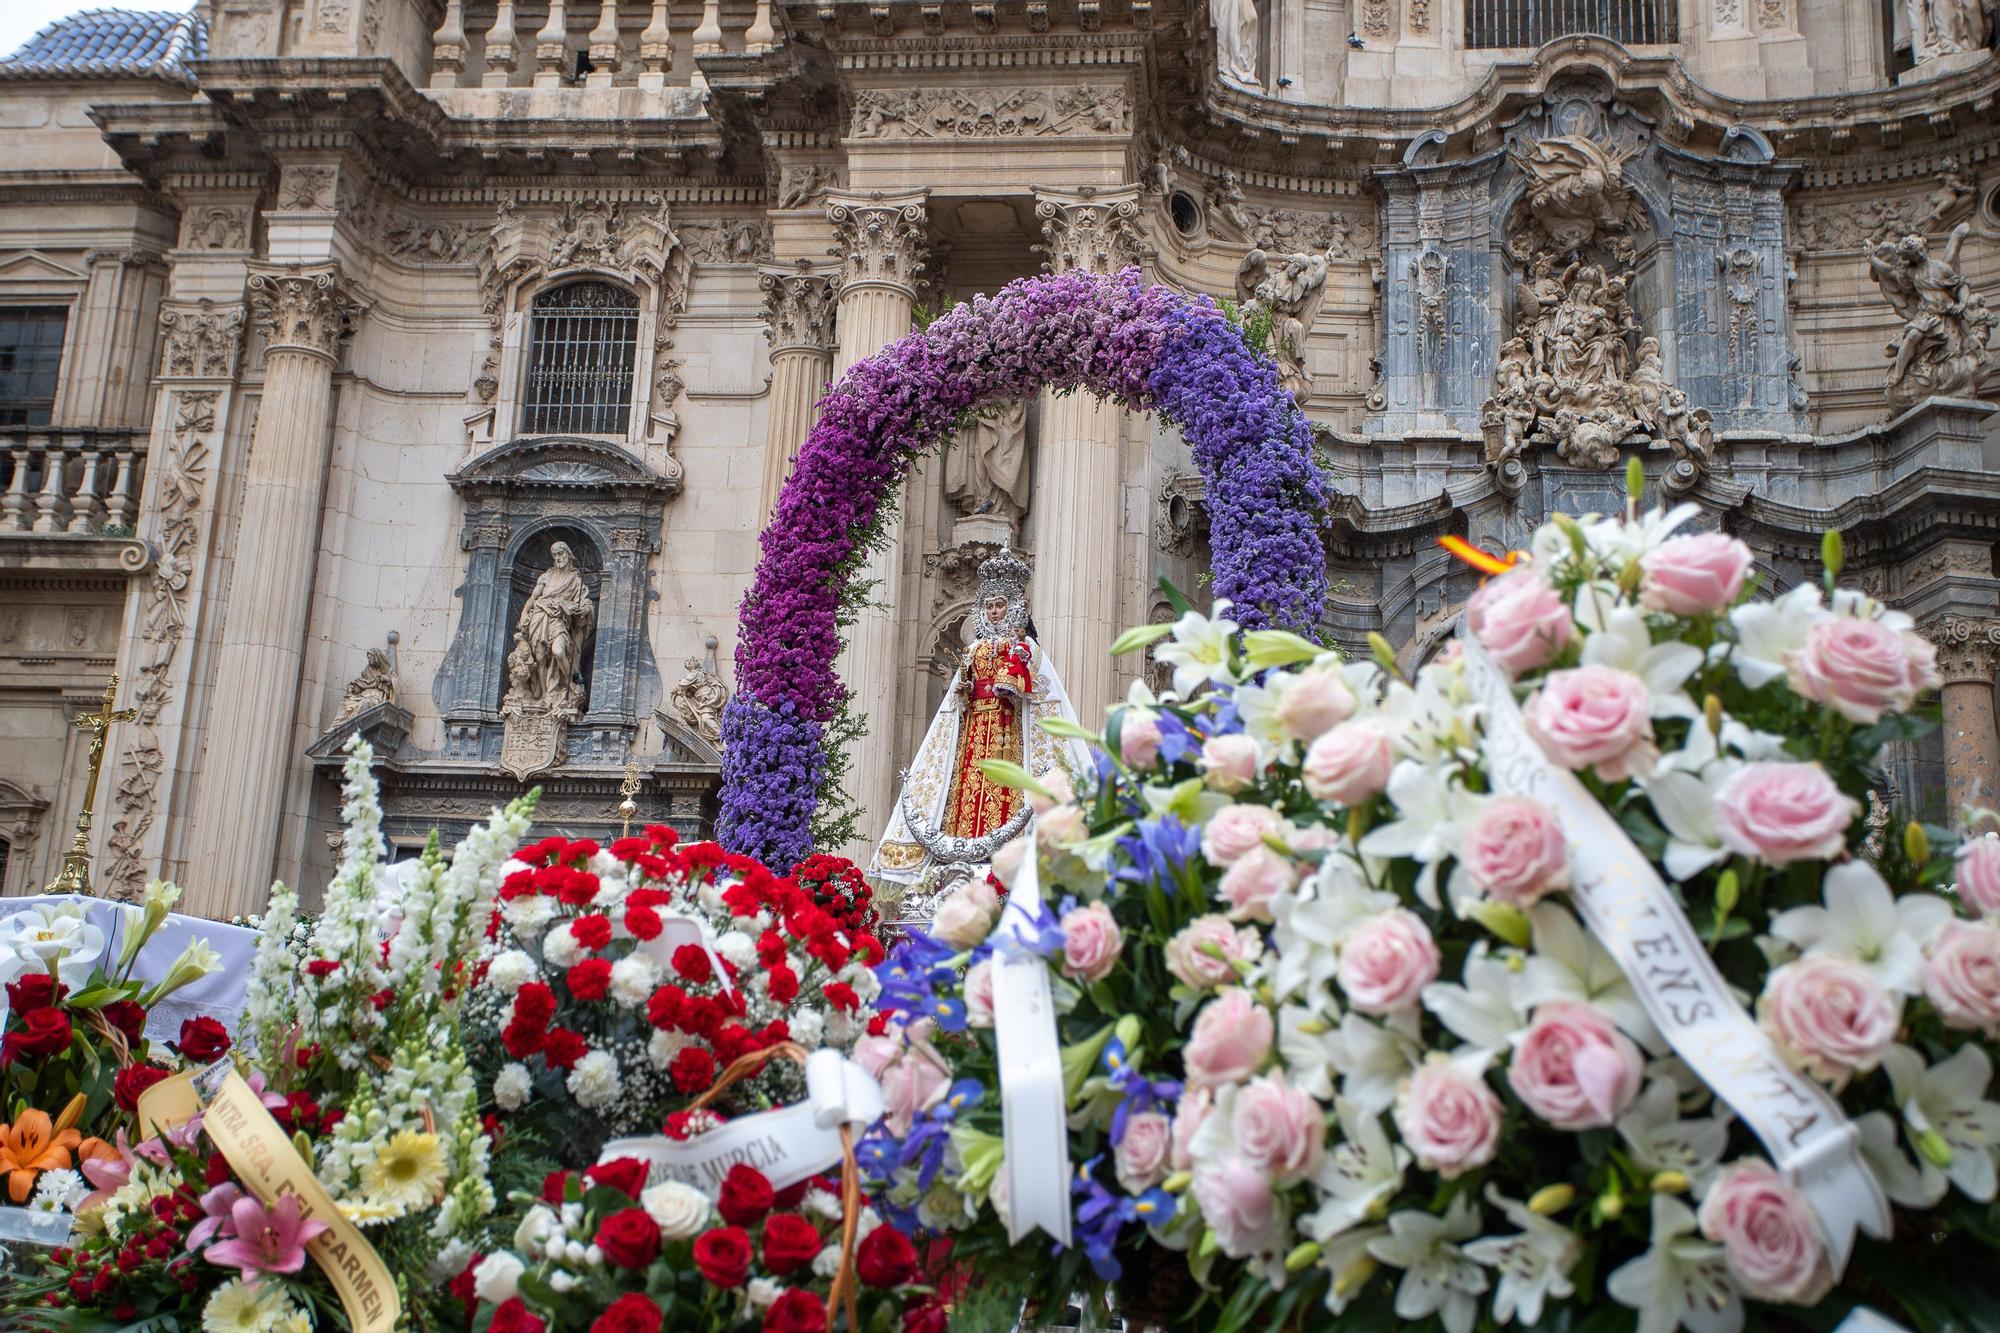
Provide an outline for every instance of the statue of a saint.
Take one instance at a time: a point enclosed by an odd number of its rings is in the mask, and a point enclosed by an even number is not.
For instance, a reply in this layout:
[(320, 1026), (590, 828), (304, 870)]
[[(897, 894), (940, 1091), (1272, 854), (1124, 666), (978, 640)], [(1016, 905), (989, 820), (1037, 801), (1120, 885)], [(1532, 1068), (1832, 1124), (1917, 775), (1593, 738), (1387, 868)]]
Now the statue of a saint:
[(387, 654), (383, 649), (369, 648), (367, 652), (365, 669), (345, 687), (343, 703), (327, 729), (332, 731), (371, 708), (396, 701), (397, 679)]
[(568, 543), (557, 541), (550, 546), (551, 566), (539, 576), (521, 612), (516, 633), (516, 650), (509, 660), (510, 689), (507, 703), (541, 705), (549, 710), (574, 714), (583, 711), (584, 687), (576, 675), (584, 647), (589, 642), (596, 617), (590, 595)]
[(974, 633), (913, 762), (903, 774), (901, 790), (875, 857), (870, 877), (917, 888), (903, 908), (906, 920), (927, 916), (934, 890), (944, 886), (945, 877), (979, 872), (997, 849), (1024, 829), (1029, 813), (1018, 791), (991, 782), (978, 767), (982, 760), (1003, 759), (1018, 763), (1037, 776), (1060, 766), (1079, 778), (1090, 770), (1087, 755), (1074, 741), (1059, 741), (1036, 725), (1044, 718), (1076, 719), (1058, 674), (1033, 636), (1027, 602), (1028, 567), (1011, 550), (1004, 550), (981, 564)]
[(1261, 23), (1255, 0), (1212, 0), (1211, 16), (1217, 35), (1217, 58), (1221, 74), (1243, 85), (1261, 86), (1258, 53)]
[(1014, 401), (978, 415), (945, 456), (945, 493), (968, 515), (993, 515), (1012, 522), (1024, 515), (1028, 500), (1028, 482), (1025, 401)]

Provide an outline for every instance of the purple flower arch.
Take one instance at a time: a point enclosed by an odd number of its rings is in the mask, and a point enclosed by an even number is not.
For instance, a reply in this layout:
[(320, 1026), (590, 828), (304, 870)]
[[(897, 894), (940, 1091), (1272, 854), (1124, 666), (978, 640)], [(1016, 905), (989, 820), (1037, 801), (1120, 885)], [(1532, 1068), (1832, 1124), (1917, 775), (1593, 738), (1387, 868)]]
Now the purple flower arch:
[(736, 693), (724, 709), (720, 841), (775, 867), (790, 867), (810, 854), (817, 795), (827, 771), (827, 728), (840, 714), (847, 694), (835, 671), (843, 595), (912, 461), (936, 445), (972, 409), (1029, 396), (1045, 387), (1090, 389), (1136, 410), (1156, 411), (1180, 428), (1207, 486), (1216, 597), (1232, 600), (1239, 623), (1316, 633), (1326, 588), (1320, 524), (1328, 493), (1313, 456), (1310, 426), (1280, 385), (1277, 369), (1210, 300), (1147, 284), (1132, 268), (1112, 277), (1075, 273), (1017, 281), (951, 311), (855, 365), (827, 394), (761, 539), (762, 557), (740, 609)]

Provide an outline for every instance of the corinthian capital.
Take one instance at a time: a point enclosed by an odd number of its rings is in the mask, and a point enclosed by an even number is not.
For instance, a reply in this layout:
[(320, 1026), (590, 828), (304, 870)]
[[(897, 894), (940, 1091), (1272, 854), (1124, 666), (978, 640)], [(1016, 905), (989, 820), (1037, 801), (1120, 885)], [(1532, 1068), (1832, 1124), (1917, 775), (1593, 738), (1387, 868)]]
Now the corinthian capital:
[(1947, 615), (1923, 626), (1922, 633), (1936, 646), (1940, 675), (1946, 685), (1965, 682), (1992, 684), (2000, 664), (2000, 619)]
[(834, 270), (816, 267), (802, 258), (789, 268), (767, 268), (760, 273), (759, 284), (765, 296), (766, 336), (773, 353), (800, 350), (823, 353), (832, 343), (838, 280)]
[(877, 284), (892, 286), (914, 296), (917, 276), (924, 266), (928, 247), (924, 192), (894, 195), (875, 192), (865, 196), (829, 197), (828, 214), (840, 242), (832, 252), (843, 259), (842, 286)]
[(1109, 274), (1138, 262), (1144, 246), (1137, 224), (1139, 190), (1135, 185), (1103, 190), (1087, 186), (1077, 190), (1037, 190), (1036, 212), (1042, 228), (1046, 271), (1059, 274), (1074, 271)]
[(252, 271), (248, 284), (258, 327), (266, 332), (269, 350), (288, 349), (309, 352), (337, 361), (342, 347), (351, 335), (362, 306), (342, 287), (338, 271), (330, 267), (305, 268), (271, 266)]

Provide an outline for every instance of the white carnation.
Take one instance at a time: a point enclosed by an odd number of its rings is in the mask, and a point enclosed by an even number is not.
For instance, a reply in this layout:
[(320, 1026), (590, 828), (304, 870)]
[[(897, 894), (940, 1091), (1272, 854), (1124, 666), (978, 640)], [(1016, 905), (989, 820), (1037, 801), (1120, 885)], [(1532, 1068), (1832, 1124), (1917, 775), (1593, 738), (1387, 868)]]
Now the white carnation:
[(721, 936), (716, 944), (716, 952), (725, 960), (739, 969), (746, 970), (752, 967), (757, 961), (755, 942), (746, 932), (732, 929)]
[(503, 1066), (494, 1079), (493, 1092), (496, 1103), (502, 1110), (513, 1111), (526, 1103), (532, 1097), (533, 1087), (530, 1072), (523, 1063), (511, 1062)]
[(645, 1189), (639, 1197), (640, 1204), (659, 1228), (663, 1237), (670, 1240), (686, 1239), (706, 1230), (712, 1210), (712, 1203), (700, 1190), (676, 1180), (668, 1180)]
[(520, 949), (509, 949), (495, 956), (489, 964), (486, 976), (487, 983), (502, 992), (510, 995), (517, 991), (521, 986), (535, 977), (534, 959)]
[(840, 1244), (832, 1244), (825, 1247), (815, 1258), (812, 1264), (812, 1269), (815, 1275), (830, 1280), (840, 1271), (842, 1259), (842, 1250)]
[(568, 1076), (567, 1086), (580, 1105), (587, 1109), (596, 1110), (609, 1106), (619, 1098), (622, 1092), (622, 1081), (615, 1058), (605, 1051), (590, 1051), (579, 1060)]
[(554, 966), (568, 968), (581, 961), (587, 951), (574, 934), (573, 925), (567, 923), (561, 927), (551, 931), (542, 946), (544, 958)]
[(688, 1046), (694, 1044), (693, 1039), (680, 1032), (655, 1030), (648, 1044), (648, 1059), (656, 1068), (667, 1069), (677, 1055)]
[(556, 914), (557, 906), (554, 900), (537, 894), (514, 899), (505, 904), (504, 913), (508, 924), (520, 938), (529, 939), (536, 937), (545, 929)]
[(802, 1202), (803, 1212), (829, 1220), (838, 1220), (842, 1215), (842, 1206), (838, 1197), (826, 1190), (815, 1187), (809, 1188)]
[(811, 1008), (802, 1008), (789, 1015), (788, 1022), (791, 1039), (809, 1050), (819, 1047), (824, 1033), (825, 1022), (821, 1011)]
[(660, 983), (660, 972), (657, 964), (645, 954), (633, 953), (615, 963), (610, 972), (609, 995), (615, 1003), (626, 1008), (635, 1008), (645, 1003)]

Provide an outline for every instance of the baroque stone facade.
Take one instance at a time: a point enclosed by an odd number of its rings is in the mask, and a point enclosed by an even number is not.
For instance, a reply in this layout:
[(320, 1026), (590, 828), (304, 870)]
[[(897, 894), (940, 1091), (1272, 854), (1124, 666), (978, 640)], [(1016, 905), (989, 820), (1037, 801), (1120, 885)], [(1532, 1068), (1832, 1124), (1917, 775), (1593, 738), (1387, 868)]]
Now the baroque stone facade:
[[(1142, 269), (1148, 278), (1238, 302), (1316, 430), (1330, 478), (1328, 632), (1357, 651), (1379, 631), (1413, 664), (1450, 636), (1475, 577), (1435, 545), (1447, 533), (1505, 552), (1550, 513), (1615, 506), (1626, 459), (1755, 547), (1770, 585), (1812, 577), (1822, 529), (1845, 529), (1851, 581), (1906, 606), (1941, 647), (1945, 731), (1894, 758), (1895, 794), (1935, 818), (2000, 789), (1993, 677), (2000, 650), (2000, 440), (1988, 418), (2000, 237), (1990, 22), (1977, 0), (1632, 0), (1605, 23), (1523, 48), (1517, 21), (1562, 26), (1581, 6), (1378, 0), (1090, 0), (569, 4), (394, 0), (310, 6), (207, 0), (153, 42), (116, 11), (67, 19), (0, 64), (0, 339), (60, 329), (42, 400), (2, 401), (0, 478), (0, 891), (28, 892), (49, 878), (83, 777), (71, 715), (118, 669), (137, 719), (113, 732), (98, 877), (122, 893), (165, 873), (211, 913), (255, 909), (270, 879), (321, 881), (341, 742), (360, 731), (382, 755), (390, 835), (408, 847), (538, 780), (554, 826), (610, 833), (626, 764), (639, 767), (641, 817), (708, 829), (739, 597), (819, 393), (848, 366), (951, 304), (1035, 271)], [(1199, 597), (1210, 537), (1200, 483), (1182, 442), (1150, 420), (1082, 398), (1047, 393), (969, 421), (904, 495), (843, 663), (871, 733), (856, 749), (856, 791), (872, 828), (959, 651), (978, 560), (1010, 544), (1033, 562), (1038, 627), (1086, 716), (1122, 694), (1135, 665), (1103, 656), (1122, 626), (1170, 617), (1160, 577)]]

